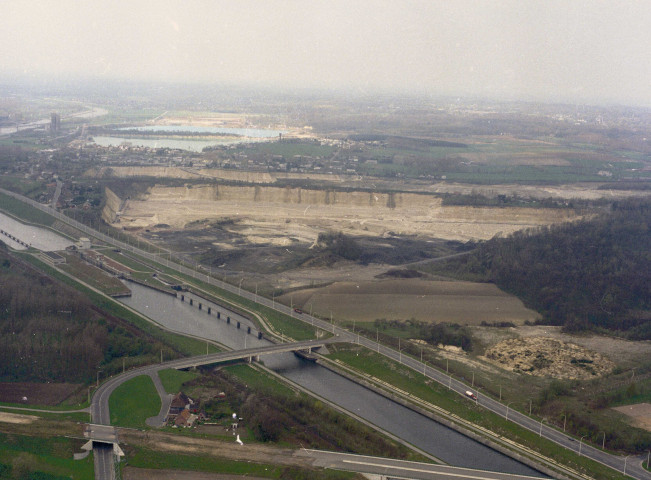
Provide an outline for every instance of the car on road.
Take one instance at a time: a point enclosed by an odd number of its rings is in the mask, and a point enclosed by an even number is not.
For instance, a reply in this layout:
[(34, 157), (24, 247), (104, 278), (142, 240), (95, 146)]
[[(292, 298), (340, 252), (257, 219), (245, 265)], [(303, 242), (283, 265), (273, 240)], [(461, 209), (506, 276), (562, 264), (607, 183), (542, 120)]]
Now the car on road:
[(474, 400), (477, 400), (477, 396), (471, 391), (466, 391), (465, 394), (468, 397)]
[(303, 312), (302, 310), (298, 308), (294, 308), (294, 312), (296, 312), (298, 314), (302, 314)]

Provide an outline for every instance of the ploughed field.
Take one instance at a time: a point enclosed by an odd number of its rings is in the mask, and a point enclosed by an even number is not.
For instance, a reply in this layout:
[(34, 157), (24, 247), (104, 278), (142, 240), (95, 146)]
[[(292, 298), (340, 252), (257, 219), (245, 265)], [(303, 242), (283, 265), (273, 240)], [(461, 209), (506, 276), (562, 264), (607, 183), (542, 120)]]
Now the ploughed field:
[(449, 322), (461, 324), (478, 325), (484, 322), (511, 322), (519, 326), (527, 320), (532, 321), (538, 318), (538, 314), (526, 308), (519, 299), (500, 290), (493, 284), (462, 282), (430, 281), (417, 279), (392, 279), (369, 282), (337, 282), (326, 287), (300, 290), (281, 296), (278, 300), (324, 318), (330, 318), (330, 313), (338, 320), (369, 322), (377, 319), (398, 320), (414, 319), (426, 322)]

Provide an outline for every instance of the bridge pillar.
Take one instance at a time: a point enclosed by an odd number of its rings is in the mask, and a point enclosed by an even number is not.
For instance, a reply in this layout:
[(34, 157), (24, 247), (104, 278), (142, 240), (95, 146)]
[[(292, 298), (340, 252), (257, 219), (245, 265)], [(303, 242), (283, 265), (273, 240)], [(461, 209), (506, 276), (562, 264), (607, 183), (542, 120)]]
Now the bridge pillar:
[(189, 301), (190, 305), (193, 305), (193, 300), (191, 297)]
[(200, 302), (198, 305), (199, 310), (202, 310), (202, 305)]
[(258, 355), (254, 356), (253, 359), (254, 361), (259, 363), (260, 361), (260, 356)]
[(220, 313), (218, 310), (217, 314), (217, 318), (220, 319)]
[(251, 328), (249, 325), (247, 328), (247, 333), (250, 334), (251, 332)]
[(227, 324), (230, 324), (230, 316), (227, 316)]
[(211, 314), (211, 307), (208, 307), (207, 312), (209, 314)]
[(257, 335), (258, 339), (262, 339), (263, 335), (262, 331), (259, 331)]
[(184, 301), (184, 296), (182, 293), (181, 297), (181, 301)]
[(237, 327), (239, 330), (240, 326), (240, 321), (237, 321)]

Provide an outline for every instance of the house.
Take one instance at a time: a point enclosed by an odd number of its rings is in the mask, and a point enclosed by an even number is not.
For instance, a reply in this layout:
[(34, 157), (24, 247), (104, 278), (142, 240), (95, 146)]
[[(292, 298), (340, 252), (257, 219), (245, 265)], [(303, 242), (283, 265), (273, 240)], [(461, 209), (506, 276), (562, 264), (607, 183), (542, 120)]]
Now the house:
[(194, 423), (197, 418), (197, 416), (191, 413), (188, 409), (184, 409), (182, 412), (177, 415), (174, 421), (174, 425), (177, 427), (191, 427)]
[(171, 403), (168, 416), (172, 417), (178, 415), (189, 408), (189, 406), (193, 404), (192, 400), (186, 395), (180, 392), (174, 396)]

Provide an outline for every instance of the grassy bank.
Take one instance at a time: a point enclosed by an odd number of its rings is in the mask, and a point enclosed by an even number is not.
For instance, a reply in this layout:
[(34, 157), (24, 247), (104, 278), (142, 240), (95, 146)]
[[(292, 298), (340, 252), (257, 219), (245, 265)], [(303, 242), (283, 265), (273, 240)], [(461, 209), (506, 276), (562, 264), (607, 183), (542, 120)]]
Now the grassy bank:
[(141, 375), (130, 380), (119, 386), (112, 394), (109, 400), (109, 406), (111, 417), (111, 424), (125, 427), (140, 428), (146, 428), (145, 419), (158, 415), (161, 407), (161, 402), (153, 382), (149, 376)]

